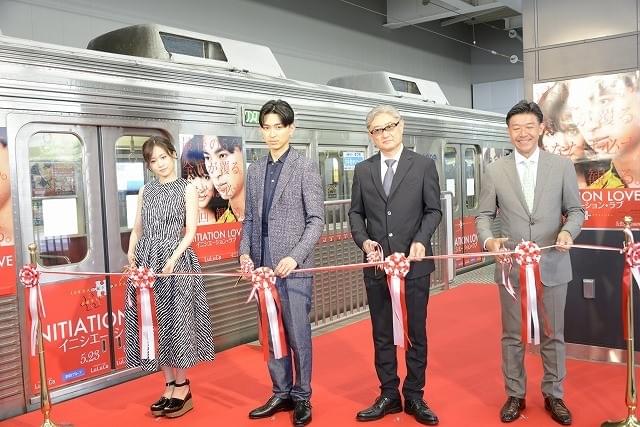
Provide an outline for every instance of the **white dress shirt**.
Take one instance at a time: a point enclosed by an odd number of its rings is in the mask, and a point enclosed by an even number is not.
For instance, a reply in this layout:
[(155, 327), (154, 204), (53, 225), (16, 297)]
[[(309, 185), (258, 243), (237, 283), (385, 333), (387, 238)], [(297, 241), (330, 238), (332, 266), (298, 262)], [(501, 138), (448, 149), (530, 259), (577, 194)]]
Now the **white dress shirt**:
[(381, 161), (381, 179), (384, 183), (384, 177), (387, 171), (388, 167), (385, 161), (389, 159), (393, 159), (396, 160), (392, 167), (394, 173), (394, 175), (397, 170), (397, 168), (401, 154), (404, 148), (402, 143), (400, 146), (400, 148), (396, 154), (394, 156), (390, 157), (387, 156), (380, 151)]
[(523, 177), (525, 170), (525, 163), (528, 159), (528, 161), (532, 162), (533, 175), (533, 179), (534, 189), (536, 182), (537, 176), (537, 172), (540, 150), (537, 146), (533, 154), (527, 158), (525, 157), (516, 150), (514, 150), (516, 167), (521, 183), (523, 182)]

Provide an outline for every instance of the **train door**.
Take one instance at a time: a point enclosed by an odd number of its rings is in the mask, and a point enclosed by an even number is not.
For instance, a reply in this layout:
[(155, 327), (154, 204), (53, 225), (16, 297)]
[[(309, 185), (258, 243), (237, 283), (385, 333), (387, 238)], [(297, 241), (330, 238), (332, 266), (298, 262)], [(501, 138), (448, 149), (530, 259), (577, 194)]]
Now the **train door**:
[[(41, 286), (46, 316), (42, 322), (49, 387), (54, 398), (65, 398), (83, 394), (138, 374), (136, 370), (125, 370), (124, 341), (124, 279), (102, 275), (77, 275), (78, 272), (119, 272), (127, 262), (128, 233), (135, 214), (137, 191), (149, 177), (142, 160), (141, 145), (149, 136), (160, 134), (158, 130), (41, 123), (30, 122), (19, 127), (16, 136), (16, 155), (19, 222), (22, 261), (29, 260), (25, 245), (34, 241), (38, 247), (38, 268), (43, 272), (55, 271), (75, 274), (41, 274)], [(35, 405), (40, 385), (37, 358), (26, 351), (25, 356), (25, 393), (30, 404)], [(22, 335), (29, 344), (29, 323), (23, 327)]]
[[(482, 248), (476, 233), (475, 222), (475, 217), (478, 211), (480, 182), (480, 165), (481, 153), (479, 147), (471, 144), (457, 143), (450, 143), (445, 145), (444, 152), (444, 167), (445, 189), (453, 194), (453, 219), (454, 241), (454, 254), (482, 252)], [(456, 270), (482, 263), (482, 257), (456, 259)]]

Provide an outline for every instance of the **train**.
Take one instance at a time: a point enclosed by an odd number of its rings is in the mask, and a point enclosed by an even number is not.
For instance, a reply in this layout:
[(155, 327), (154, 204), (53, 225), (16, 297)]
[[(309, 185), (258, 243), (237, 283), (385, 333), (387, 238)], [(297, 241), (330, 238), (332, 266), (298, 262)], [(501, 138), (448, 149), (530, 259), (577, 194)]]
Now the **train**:
[[(257, 115), (262, 103), (273, 98), (286, 99), (297, 113), (292, 146), (318, 162), (325, 190), (326, 225), (314, 254), (318, 266), (362, 262), (362, 253), (351, 240), (347, 217), (354, 166), (375, 152), (366, 132), (365, 116), (374, 105), (387, 104), (398, 108), (405, 121), (404, 143), (407, 148), (434, 159), (439, 173), (445, 217), (433, 241), (435, 254), (474, 252), (481, 250), (473, 227), (485, 164), (511, 151), (503, 115), (450, 106), (435, 83), (382, 72), (336, 80), (324, 85), (287, 79), (269, 48), (151, 24), (128, 27), (91, 40), (87, 50), (0, 36), (0, 207), (0, 413), (0, 420), (36, 408), (39, 403), (38, 359), (30, 353), (30, 322), (26, 292), (18, 278), (19, 268), (30, 261), (27, 245), (35, 242), (46, 314), (42, 326), (47, 364), (47, 382), (54, 402), (74, 397), (141, 375), (139, 371), (125, 368), (123, 345), (124, 280), (103, 273), (118, 273), (125, 264), (136, 190), (151, 177), (142, 160), (141, 145), (149, 136), (164, 135), (176, 144), (180, 155), (197, 136), (211, 135), (241, 142), (241, 170), (267, 152), (259, 131)], [(216, 346), (220, 350), (257, 339), (255, 305), (246, 303), (250, 284), (223, 277), (205, 277)], [(311, 324), (315, 329), (368, 312), (360, 270), (316, 273)], [(237, 242), (241, 223), (199, 225), (195, 246), (205, 273), (237, 271)], [(445, 288), (455, 273), (485, 264), (485, 259), (438, 262), (432, 281), (433, 291)], [(218, 197), (219, 208), (230, 202)], [(88, 272), (79, 276), (66, 273)]]

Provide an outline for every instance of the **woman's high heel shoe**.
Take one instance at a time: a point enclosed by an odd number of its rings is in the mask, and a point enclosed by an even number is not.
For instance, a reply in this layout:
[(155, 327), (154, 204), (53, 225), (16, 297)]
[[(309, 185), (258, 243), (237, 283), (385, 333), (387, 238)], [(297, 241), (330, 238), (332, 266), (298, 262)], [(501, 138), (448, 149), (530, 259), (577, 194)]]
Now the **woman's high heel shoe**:
[[(171, 418), (176, 418), (181, 416), (192, 409), (193, 409), (193, 404), (192, 397), (190, 389), (184, 399), (180, 399), (172, 397), (169, 402), (164, 408), (164, 416)], [(190, 384), (188, 378), (184, 383), (180, 384), (175, 384), (175, 388), (186, 386)]]
[[(162, 396), (161, 398), (150, 406), (151, 411), (154, 416), (158, 417), (164, 415), (164, 410), (171, 400), (172, 399)], [(164, 384), (168, 387), (171, 386), (175, 386), (175, 380)]]

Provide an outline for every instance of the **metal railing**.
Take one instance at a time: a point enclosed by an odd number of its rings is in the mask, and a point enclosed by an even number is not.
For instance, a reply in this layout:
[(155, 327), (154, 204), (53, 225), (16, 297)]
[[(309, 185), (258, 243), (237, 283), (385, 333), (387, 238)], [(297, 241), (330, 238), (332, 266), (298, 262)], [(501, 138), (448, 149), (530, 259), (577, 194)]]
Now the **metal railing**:
[[(313, 306), (311, 316), (312, 328), (324, 327), (368, 312), (368, 304), (361, 270), (351, 270), (347, 271), (323, 272), (314, 275)], [(314, 254), (316, 266), (338, 265), (363, 262), (362, 252), (352, 240), (348, 221), (349, 199), (325, 202), (325, 223), (324, 232)], [(451, 201), (450, 193), (443, 192), (441, 196), (443, 219), (432, 238), (433, 255), (449, 254), (453, 252)], [(448, 289), (449, 284), (455, 276), (455, 266), (451, 260), (437, 260), (435, 272), (431, 276), (431, 291)]]

